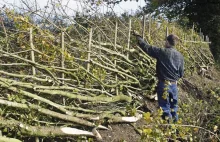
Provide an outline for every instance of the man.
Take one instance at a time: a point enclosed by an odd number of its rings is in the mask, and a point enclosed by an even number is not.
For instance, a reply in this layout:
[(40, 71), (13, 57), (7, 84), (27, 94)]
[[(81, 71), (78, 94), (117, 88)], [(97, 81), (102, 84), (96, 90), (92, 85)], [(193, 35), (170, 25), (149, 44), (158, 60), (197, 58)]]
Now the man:
[(157, 90), (158, 102), (160, 107), (162, 108), (163, 112), (162, 118), (169, 121), (171, 118), (175, 123), (178, 119), (177, 111), (178, 109), (178, 94), (177, 81), (183, 76), (184, 72), (184, 59), (180, 52), (177, 51), (174, 47), (176, 44), (178, 40), (177, 36), (172, 34), (167, 37), (166, 39), (165, 48), (160, 48), (152, 46), (145, 42), (142, 38), (138, 33), (134, 31), (133, 34), (137, 38), (138, 44), (143, 51), (147, 53), (147, 54), (152, 57), (157, 59), (156, 68), (156, 74), (158, 79)]

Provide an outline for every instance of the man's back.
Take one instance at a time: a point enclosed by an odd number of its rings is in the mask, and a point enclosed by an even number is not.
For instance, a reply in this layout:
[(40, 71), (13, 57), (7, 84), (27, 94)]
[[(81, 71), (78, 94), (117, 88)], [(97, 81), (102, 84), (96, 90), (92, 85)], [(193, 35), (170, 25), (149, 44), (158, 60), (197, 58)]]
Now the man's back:
[(137, 37), (138, 39), (138, 43), (139, 45), (142, 49), (144, 51), (150, 56), (157, 59), (157, 62), (156, 71), (158, 79), (161, 80), (176, 81), (183, 76), (184, 70), (184, 59), (182, 55), (173, 47), (172, 46), (164, 48), (160, 48), (152, 46), (146, 43), (141, 37)]
[(183, 71), (184, 61), (183, 57), (175, 48), (171, 47), (169, 48), (160, 48), (158, 52), (159, 52), (157, 58), (156, 56), (157, 61), (156, 70), (158, 79), (161, 80), (177, 81), (177, 80), (183, 76)]

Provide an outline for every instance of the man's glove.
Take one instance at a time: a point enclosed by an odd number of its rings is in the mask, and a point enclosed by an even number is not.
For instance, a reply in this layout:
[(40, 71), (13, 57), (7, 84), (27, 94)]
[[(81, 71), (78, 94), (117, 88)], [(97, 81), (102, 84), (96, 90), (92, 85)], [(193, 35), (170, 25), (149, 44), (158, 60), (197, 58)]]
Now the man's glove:
[(140, 33), (135, 30), (134, 30), (130, 33), (134, 36), (140, 36), (141, 38), (141, 35), (139, 34)]
[[(142, 38), (143, 38), (139, 33), (139, 32), (135, 30), (132, 30), (131, 34), (134, 36), (136, 36), (136, 39), (137, 39), (138, 43), (140, 42), (140, 38), (143, 40)], [(150, 43), (145, 39), (145, 42), (148, 44)], [(141, 37), (139, 38), (139, 37)]]

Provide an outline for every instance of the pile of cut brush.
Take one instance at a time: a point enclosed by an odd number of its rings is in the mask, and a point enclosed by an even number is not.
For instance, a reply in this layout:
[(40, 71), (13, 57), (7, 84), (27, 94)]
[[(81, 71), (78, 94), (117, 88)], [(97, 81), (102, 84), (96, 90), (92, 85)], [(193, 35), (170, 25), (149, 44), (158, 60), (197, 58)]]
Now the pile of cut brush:
[[(1, 107), (0, 111), (1, 115), (0, 124), (1, 129), (4, 134), (16, 137), (35, 136), (51, 137), (58, 136), (94, 136), (102, 138), (96, 129), (108, 129), (106, 124), (117, 122), (135, 122), (141, 118), (141, 111), (135, 109), (142, 105), (141, 99), (154, 93), (156, 84), (155, 69), (155, 61), (136, 46), (135, 40), (130, 34), (132, 26), (136, 27), (136, 30), (141, 30), (142, 22), (139, 17), (132, 17), (128, 20), (114, 17), (86, 17), (80, 16), (70, 19), (66, 23), (62, 23), (45, 18), (38, 13), (24, 14), (18, 14), (6, 8), (2, 15), (0, 42), (0, 92), (1, 90), (0, 103)], [(203, 54), (204, 52), (209, 53), (207, 45), (199, 42), (195, 44), (185, 42), (177, 47), (184, 55), (186, 59), (186, 71), (191, 71), (195, 68), (203, 68), (212, 64), (213, 60), (211, 54)], [(162, 42), (166, 34), (166, 30), (176, 34), (180, 37), (184, 37), (183, 32), (177, 25), (171, 23), (168, 30), (166, 20), (158, 27), (157, 22), (152, 20), (147, 22), (148, 33), (144, 32), (144, 35), (150, 43), (162, 46)], [(198, 35), (194, 34), (194, 38), (200, 39)]]

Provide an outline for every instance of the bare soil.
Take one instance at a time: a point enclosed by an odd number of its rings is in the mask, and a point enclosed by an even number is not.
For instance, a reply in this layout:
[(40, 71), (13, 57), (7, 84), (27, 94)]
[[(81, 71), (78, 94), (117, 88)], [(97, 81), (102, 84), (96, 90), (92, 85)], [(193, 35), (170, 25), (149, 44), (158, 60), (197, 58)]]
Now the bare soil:
[(119, 124), (112, 124), (109, 126), (113, 129), (111, 130), (103, 130), (99, 131), (103, 139), (103, 142), (140, 142), (141, 140), (141, 136), (138, 132), (132, 125), (136, 125), (137, 128), (141, 127), (142, 125), (146, 124), (144, 120), (142, 119), (137, 122), (132, 124), (127, 124), (123, 123)]
[[(137, 130), (135, 129), (140, 128), (145, 124), (146, 124), (145, 120), (141, 119), (135, 123), (129, 124), (126, 123), (110, 124), (109, 127), (111, 130), (99, 130), (99, 132), (101, 135), (103, 139), (103, 142), (140, 142), (141, 140), (141, 136)], [(159, 107), (158, 108), (158, 104), (156, 100), (151, 100), (146, 98), (144, 104), (145, 104), (142, 109), (142, 111), (147, 112), (152, 112), (156, 111)], [(135, 126), (136, 128), (133, 127)]]

